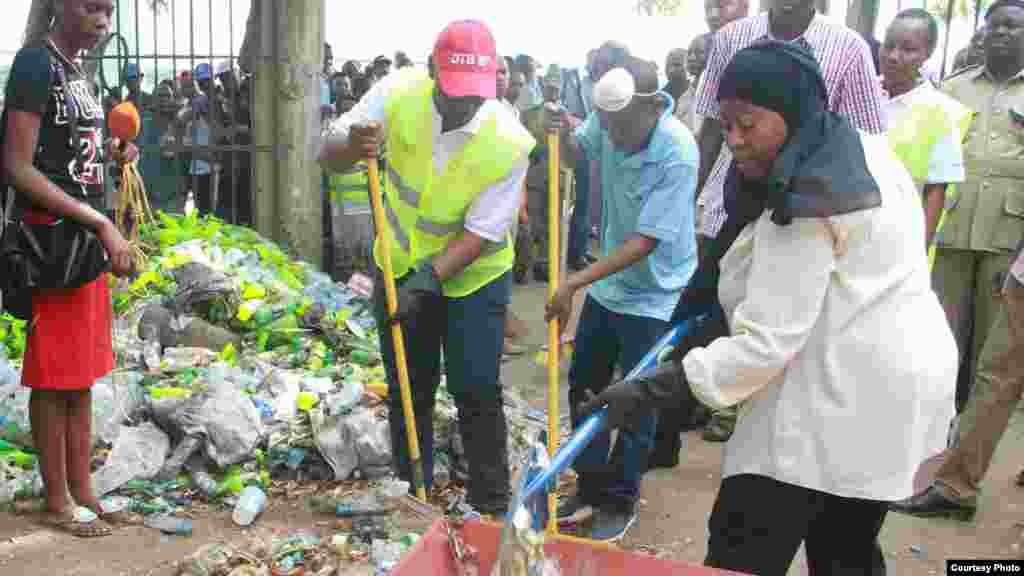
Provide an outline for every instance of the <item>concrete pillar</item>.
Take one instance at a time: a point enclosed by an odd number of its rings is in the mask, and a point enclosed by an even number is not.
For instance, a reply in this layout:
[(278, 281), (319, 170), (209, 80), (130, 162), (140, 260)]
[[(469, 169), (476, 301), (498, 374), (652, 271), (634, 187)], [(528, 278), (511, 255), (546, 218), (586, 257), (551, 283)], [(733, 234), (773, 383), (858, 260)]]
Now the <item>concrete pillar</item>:
[(252, 67), (254, 93), (252, 103), (254, 145), (265, 151), (255, 152), (253, 157), (254, 177), (254, 222), (256, 230), (266, 237), (272, 239), (276, 236), (275, 216), (277, 212), (277, 200), (276, 195), (278, 176), (279, 152), (270, 148), (275, 144), (277, 107), (276, 88), (277, 64), (275, 46), (281, 33), (273, 0), (253, 0), (249, 21), (255, 22), (253, 35), (248, 34), (242, 50), (245, 64)]
[(291, 0), (284, 2), (258, 0), (252, 4), (255, 10), (259, 4), (261, 26), (259, 54), (256, 64), (256, 144), (261, 145), (276, 145), (273, 153), (260, 154), (256, 163), (257, 189), (256, 215), (257, 229), (283, 246), (286, 250), (318, 267), (322, 265), (322, 219), (321, 174), (316, 160), (320, 129), (320, 72), (322, 65), (324, 0)]
[(302, 258), (318, 267), (322, 265), (322, 175), (317, 159), (321, 123), (320, 94), (324, 36), (323, 32), (324, 0), (290, 0), (273, 4), (285, 8), (286, 33), (280, 54), (277, 130), (278, 144), (284, 147), (278, 175), (278, 199), (279, 233), (276, 239)]

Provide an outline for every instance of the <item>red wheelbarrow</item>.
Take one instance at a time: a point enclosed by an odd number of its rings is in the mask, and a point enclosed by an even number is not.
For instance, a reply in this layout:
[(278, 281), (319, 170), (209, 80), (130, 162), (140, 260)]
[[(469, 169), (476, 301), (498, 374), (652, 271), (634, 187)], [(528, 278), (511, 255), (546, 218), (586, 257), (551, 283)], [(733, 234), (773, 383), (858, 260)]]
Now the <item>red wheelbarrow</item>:
[[(456, 528), (443, 518), (435, 522), (392, 572), (392, 576), (465, 576), (469, 574), (489, 576), (496, 558), (502, 525), (471, 520)], [(561, 576), (614, 576), (643, 574), (647, 576), (739, 576), (738, 573), (699, 567), (679, 562), (658, 559), (622, 550), (613, 545), (559, 534), (549, 537), (545, 545), (546, 557), (558, 560)], [(456, 558), (452, 536), (463, 551), (473, 550), (476, 554), (468, 553), (461, 563)]]

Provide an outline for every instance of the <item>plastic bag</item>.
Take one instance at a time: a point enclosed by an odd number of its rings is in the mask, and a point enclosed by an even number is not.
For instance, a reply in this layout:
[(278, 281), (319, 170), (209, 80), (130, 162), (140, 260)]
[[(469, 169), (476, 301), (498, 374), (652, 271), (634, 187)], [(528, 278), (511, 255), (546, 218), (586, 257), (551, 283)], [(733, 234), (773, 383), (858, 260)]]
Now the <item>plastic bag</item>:
[(157, 481), (170, 481), (177, 477), (191, 456), (197, 452), (203, 443), (203, 437), (198, 435), (186, 436), (175, 448), (168, 458), (166, 459), (156, 477)]
[[(4, 386), (0, 391), (0, 438), (12, 444), (22, 447), (32, 447), (33, 443), (29, 413), (29, 402), (31, 391), (20, 385), (20, 375), (17, 380)], [(4, 375), (0, 375), (0, 379), (4, 379)]]
[(318, 407), (309, 413), (316, 446), (325, 460), (331, 467), (335, 476), (335, 480), (340, 481), (348, 479), (359, 466), (359, 457), (355, 444), (349, 436), (349, 430), (341, 423), (343, 416), (325, 416), (322, 408)]
[(199, 262), (188, 262), (172, 271), (178, 287), (178, 291), (173, 300), (171, 307), (173, 311), (187, 312), (202, 303), (219, 299), (228, 300), (238, 299), (233, 282), (225, 274)]
[(202, 404), (199, 414), (199, 420), (205, 428), (207, 436), (206, 452), (210, 459), (220, 467), (241, 463), (251, 458), (264, 432), (260, 416), (251, 400), (236, 389), (226, 386)]
[(282, 370), (275, 370), (267, 377), (267, 386), (272, 398), (271, 408), (276, 419), (286, 422), (292, 420), (297, 412), (297, 400), (300, 390), (301, 376)]
[(193, 396), (183, 400), (167, 398), (152, 402), (154, 421), (176, 439), (197, 438), (198, 446), (178, 446), (172, 458), (178, 469), (198, 447), (202, 447), (209, 458), (220, 467), (241, 463), (251, 458), (264, 433), (264, 429), (258, 412), (253, 402), (226, 379), (222, 384), (206, 393)]
[(145, 402), (143, 390), (140, 385), (144, 376), (138, 372), (115, 372), (97, 380), (92, 389), (93, 434), (104, 442), (113, 443), (116, 439), (122, 424), (133, 417), (135, 413)]
[(121, 427), (110, 455), (105, 465), (93, 474), (93, 483), (97, 496), (103, 496), (133, 479), (150, 479), (161, 470), (170, 447), (170, 438), (153, 423), (146, 423), (137, 427)]
[(377, 419), (370, 410), (361, 410), (355, 412), (343, 421), (350, 430), (350, 437), (354, 438), (359, 460), (359, 466), (365, 477), (378, 477), (383, 468), (386, 474), (386, 469), (391, 463), (392, 458), (389, 428), (387, 421)]

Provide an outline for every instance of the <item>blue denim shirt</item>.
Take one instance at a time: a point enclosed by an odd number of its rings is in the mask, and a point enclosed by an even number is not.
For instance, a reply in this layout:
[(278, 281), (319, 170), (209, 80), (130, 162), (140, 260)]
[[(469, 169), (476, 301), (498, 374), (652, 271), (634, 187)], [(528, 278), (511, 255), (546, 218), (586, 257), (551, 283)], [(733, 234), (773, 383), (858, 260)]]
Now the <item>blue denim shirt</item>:
[(591, 114), (575, 135), (589, 157), (600, 160), (601, 209), (601, 257), (608, 257), (631, 237), (638, 234), (658, 240), (658, 244), (650, 255), (626, 269), (593, 284), (589, 292), (601, 305), (617, 313), (653, 318), (668, 321), (678, 300), (679, 294), (696, 268), (697, 256), (695, 233), (695, 200), (699, 154), (693, 135), (671, 112), (674, 103), (669, 95), (661, 94), (670, 102), (656, 126), (647, 148), (629, 156), (612, 145), (596, 114)]

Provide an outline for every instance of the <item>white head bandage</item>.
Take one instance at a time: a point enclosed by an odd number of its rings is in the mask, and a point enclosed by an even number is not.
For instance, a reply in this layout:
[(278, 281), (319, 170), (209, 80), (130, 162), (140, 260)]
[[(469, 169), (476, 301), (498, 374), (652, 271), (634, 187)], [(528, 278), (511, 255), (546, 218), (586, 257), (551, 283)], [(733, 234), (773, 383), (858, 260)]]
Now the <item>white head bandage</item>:
[(593, 103), (598, 109), (609, 112), (616, 112), (625, 109), (635, 96), (648, 97), (655, 96), (658, 92), (644, 93), (637, 93), (634, 78), (626, 69), (620, 67), (607, 72), (593, 88)]

